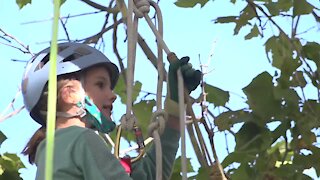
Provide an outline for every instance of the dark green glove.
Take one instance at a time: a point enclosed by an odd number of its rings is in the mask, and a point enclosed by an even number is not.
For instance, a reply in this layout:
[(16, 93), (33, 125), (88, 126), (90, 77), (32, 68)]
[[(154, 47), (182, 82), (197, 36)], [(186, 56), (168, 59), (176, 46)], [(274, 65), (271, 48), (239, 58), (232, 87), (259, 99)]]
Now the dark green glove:
[(175, 60), (175, 61), (170, 63), (168, 77), (169, 81), (169, 85), (170, 99), (178, 103), (179, 98), (178, 95), (178, 86), (177, 75), (177, 71), (180, 67), (184, 81), (184, 84), (190, 94), (193, 90), (195, 90), (200, 83), (202, 73), (198, 70), (193, 69), (191, 64), (187, 62), (191, 59), (188, 57), (184, 57), (179, 60)]

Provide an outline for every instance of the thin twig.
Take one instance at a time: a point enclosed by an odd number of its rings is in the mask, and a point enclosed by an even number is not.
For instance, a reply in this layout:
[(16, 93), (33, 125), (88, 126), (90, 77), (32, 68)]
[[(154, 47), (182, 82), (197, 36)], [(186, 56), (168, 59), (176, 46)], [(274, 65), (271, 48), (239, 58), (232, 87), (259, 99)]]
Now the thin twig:
[[(95, 14), (100, 13), (105, 11), (93, 11), (95, 12), (90, 12), (84, 13), (73, 15), (69, 15), (65, 17), (61, 17), (59, 18), (63, 20), (66, 19), (73, 18), (82, 16)], [(51, 21), (54, 19), (52, 18), (47, 18), (49, 19), (38, 20), (25, 22), (20, 24), (23, 24), (21, 25), (31, 24), (44, 22)]]
[[(27, 46), (25, 45), (16, 38), (13, 36), (7, 33), (3, 30), (0, 28), (0, 33), (1, 31), (4, 35), (5, 36), (9, 37), (10, 38), (16, 42), (26, 50), (22, 50), (22, 49), (15, 46), (10, 45), (6, 44), (9, 46), (17, 49), (23, 52), (24, 53), (29, 53), (33, 56), (35, 55), (30, 51), (29, 46)], [(3, 42), (2, 44), (4, 44)]]
[(65, 33), (69, 42), (70, 42), (70, 39), (69, 34), (67, 30), (66, 25), (68, 19), (68, 17), (64, 23), (63, 21), (60, 17), (59, 19), (61, 23)]
[(0, 119), (0, 123), (9, 118), (19, 113), (19, 111), (20, 113), (22, 109), (23, 110), (25, 106), (23, 106), (10, 113), (4, 116), (1, 116)]

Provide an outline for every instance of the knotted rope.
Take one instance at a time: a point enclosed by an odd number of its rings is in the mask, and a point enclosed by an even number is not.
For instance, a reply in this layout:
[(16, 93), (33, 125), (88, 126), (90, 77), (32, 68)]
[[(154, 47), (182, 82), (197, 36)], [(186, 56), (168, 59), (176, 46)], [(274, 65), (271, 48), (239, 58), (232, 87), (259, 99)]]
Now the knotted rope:
[[(132, 117), (132, 93), (134, 74), (134, 68), (136, 52), (136, 46), (138, 34), (138, 19), (144, 17), (157, 39), (158, 60), (157, 67), (158, 72), (157, 97), (157, 108), (152, 117), (152, 122), (148, 128), (149, 135), (153, 137), (156, 148), (156, 179), (158, 180), (162, 179), (162, 152), (159, 132), (160, 134), (164, 131), (166, 115), (162, 110), (162, 100), (163, 74), (163, 50), (167, 53), (169, 61), (177, 59), (176, 55), (169, 50), (162, 37), (163, 35), (163, 24), (161, 11), (157, 3), (150, 0), (129, 0), (128, 3), (127, 24), (128, 44), (128, 60), (127, 64), (128, 68), (127, 77), (127, 105), (126, 114), (121, 119), (121, 125), (128, 130), (132, 130), (137, 122), (135, 118)], [(185, 122), (184, 95), (184, 85), (182, 76), (180, 70), (178, 72), (179, 95), (180, 117), (181, 141), (181, 146), (182, 152), (181, 152), (183, 179), (187, 179), (185, 140)], [(158, 29), (153, 23), (148, 15), (151, 4), (153, 6), (156, 12), (158, 20)], [(133, 19), (133, 13), (135, 14)]]

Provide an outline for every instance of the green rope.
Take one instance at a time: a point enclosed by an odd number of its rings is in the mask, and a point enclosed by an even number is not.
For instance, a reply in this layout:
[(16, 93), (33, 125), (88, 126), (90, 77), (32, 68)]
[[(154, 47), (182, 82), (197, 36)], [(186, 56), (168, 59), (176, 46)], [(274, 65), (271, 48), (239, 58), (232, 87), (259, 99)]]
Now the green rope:
[(45, 179), (48, 180), (52, 180), (53, 161), (54, 151), (54, 134), (55, 130), (56, 112), (56, 104), (57, 98), (56, 100), (57, 92), (57, 69), (56, 65), (57, 49), (58, 26), (58, 25), (60, 13), (60, 0), (54, 0), (54, 16), (52, 30), (52, 37), (50, 53), (50, 66), (48, 86), (48, 109), (47, 118), (46, 149), (46, 158), (45, 175)]

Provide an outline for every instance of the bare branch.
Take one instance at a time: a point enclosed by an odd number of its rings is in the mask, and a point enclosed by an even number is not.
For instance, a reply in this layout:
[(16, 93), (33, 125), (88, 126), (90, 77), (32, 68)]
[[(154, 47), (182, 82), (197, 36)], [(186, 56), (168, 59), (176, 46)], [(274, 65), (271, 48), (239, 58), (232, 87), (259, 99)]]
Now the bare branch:
[(23, 47), (23, 49), (15, 46), (3, 43), (1, 44), (7, 45), (11, 47), (15, 48), (23, 52), (24, 53), (29, 53), (33, 56), (35, 55), (30, 51), (29, 46), (27, 46), (25, 45), (16, 38), (13, 36), (7, 33), (3, 30), (0, 28), (0, 33), (1, 31), (4, 35), (5, 36), (6, 36), (13, 40), (21, 46)]
[(89, 0), (80, 0), (90, 6), (99, 10), (108, 12), (109, 13), (118, 13), (119, 11), (120, 10), (116, 7), (113, 8), (104, 6)]
[(67, 17), (64, 23), (63, 21), (60, 17), (59, 19), (60, 21), (64, 30), (68, 40), (69, 42), (70, 40), (69, 34), (67, 30), (66, 25), (68, 19)]
[(16, 110), (11, 113), (4, 116), (1, 116), (0, 119), (0, 123), (9, 118), (17, 114), (23, 110), (25, 106), (24, 106), (20, 107), (20, 108)]
[[(78, 14), (74, 15), (69, 15), (65, 17), (60, 17), (60, 19), (65, 20), (63, 19), (68, 19), (82, 16), (95, 14), (103, 12), (104, 11), (94, 11), (96, 12), (91, 12)], [(50, 18), (46, 19), (40, 20), (31, 21), (23, 23), (21, 24), (24, 25), (28, 24), (39, 23), (48, 21), (52, 21), (53, 19), (54, 18)]]

